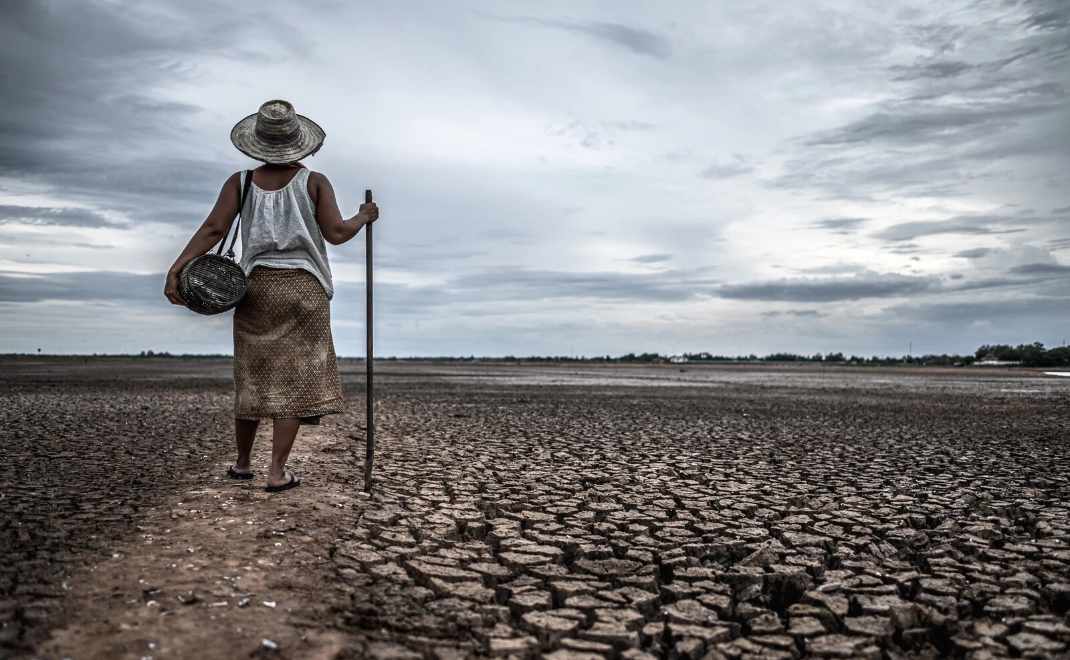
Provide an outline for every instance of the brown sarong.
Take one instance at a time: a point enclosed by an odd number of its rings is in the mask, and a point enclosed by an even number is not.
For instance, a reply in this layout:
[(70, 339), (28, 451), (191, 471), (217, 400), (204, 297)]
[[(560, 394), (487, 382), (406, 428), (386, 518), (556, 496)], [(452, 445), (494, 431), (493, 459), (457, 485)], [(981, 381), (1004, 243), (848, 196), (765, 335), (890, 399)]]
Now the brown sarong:
[(330, 305), (322, 286), (313, 274), (303, 269), (261, 267), (253, 268), (249, 276), (247, 291), (233, 316), (235, 403), (235, 417), (243, 419), (298, 417), (304, 423), (317, 424), (321, 415), (342, 412), (344, 405), (330, 325)]

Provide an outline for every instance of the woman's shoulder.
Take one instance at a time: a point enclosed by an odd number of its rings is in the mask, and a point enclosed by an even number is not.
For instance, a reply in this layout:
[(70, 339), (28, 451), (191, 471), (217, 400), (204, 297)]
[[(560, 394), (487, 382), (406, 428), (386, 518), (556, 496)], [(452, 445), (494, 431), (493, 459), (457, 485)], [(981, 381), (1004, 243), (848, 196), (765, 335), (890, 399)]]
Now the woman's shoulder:
[(324, 173), (312, 170), (308, 170), (308, 187), (310, 192), (322, 189), (327, 190), (332, 190), (332, 185), (328, 177)]
[(330, 183), (324, 174), (306, 168), (307, 174), (307, 183), (306, 187), (313, 204), (318, 204), (321, 190), (329, 189)]
[(240, 189), (243, 171), (237, 171), (228, 176), (224, 181), (221, 187), (221, 194), (231, 189), (238, 188)]

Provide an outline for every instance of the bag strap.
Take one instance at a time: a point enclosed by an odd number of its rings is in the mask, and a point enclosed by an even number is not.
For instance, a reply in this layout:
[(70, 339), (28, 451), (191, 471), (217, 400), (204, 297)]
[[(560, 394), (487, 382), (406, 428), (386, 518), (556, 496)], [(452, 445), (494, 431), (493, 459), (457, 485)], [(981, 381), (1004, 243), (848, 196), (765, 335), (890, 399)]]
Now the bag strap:
[[(244, 172), (244, 184), (241, 189), (237, 219), (234, 224), (234, 232), (226, 255), (229, 259), (234, 257), (233, 248), (239, 234), (241, 220), (241, 216), (252, 180), (252, 173), (249, 169)], [(226, 242), (226, 237), (224, 237), (217, 250), (217, 255), (222, 255), (223, 246)]]

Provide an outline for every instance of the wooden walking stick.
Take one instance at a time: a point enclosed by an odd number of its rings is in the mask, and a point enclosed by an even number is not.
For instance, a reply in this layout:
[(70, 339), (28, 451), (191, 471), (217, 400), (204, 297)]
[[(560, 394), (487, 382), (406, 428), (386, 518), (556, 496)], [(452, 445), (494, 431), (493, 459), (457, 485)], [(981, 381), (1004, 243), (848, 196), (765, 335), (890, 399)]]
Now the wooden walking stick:
[[(375, 442), (373, 374), (373, 306), (372, 231), (373, 223), (368, 223), (365, 228), (366, 258), (366, 457), (364, 477), (364, 489), (366, 493), (371, 493), (372, 474)], [(372, 203), (372, 191), (368, 188), (365, 192), (365, 203)]]

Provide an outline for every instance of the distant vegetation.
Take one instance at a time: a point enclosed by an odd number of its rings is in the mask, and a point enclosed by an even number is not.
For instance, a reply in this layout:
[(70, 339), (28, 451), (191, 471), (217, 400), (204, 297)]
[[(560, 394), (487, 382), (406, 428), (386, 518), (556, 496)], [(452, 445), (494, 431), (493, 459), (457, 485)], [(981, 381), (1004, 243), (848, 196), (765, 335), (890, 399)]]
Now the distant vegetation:
[[(519, 356), (486, 357), (466, 356), (383, 357), (375, 359), (385, 361), (505, 362), (631, 363), (661, 363), (670, 362), (703, 363), (811, 363), (866, 366), (965, 366), (989, 363), (1014, 364), (1027, 367), (1070, 367), (1070, 347), (1045, 348), (1041, 342), (1017, 345), (982, 345), (972, 355), (938, 354), (891, 356), (848, 356), (840, 352), (807, 355), (781, 352), (760, 356), (755, 354), (731, 356), (711, 354), (707, 352), (664, 355), (657, 353), (630, 353), (618, 356), (573, 357), (569, 356)], [(144, 350), (137, 354), (51, 355), (43, 354), (0, 354), (0, 358), (36, 355), (41, 357), (84, 358), (91, 357), (124, 358), (229, 359), (229, 354), (175, 354), (165, 351)], [(362, 359), (342, 357), (343, 360)]]
[(977, 349), (975, 356), (979, 359), (986, 356), (992, 356), (999, 360), (1022, 362), (1023, 366), (1039, 367), (1070, 366), (1070, 347), (1065, 346), (1046, 349), (1042, 343), (1036, 342), (1032, 344), (1024, 344), (1014, 347), (1007, 345), (985, 345)]
[(965, 366), (988, 362), (1018, 363), (1022, 366), (1037, 367), (1070, 366), (1070, 347), (1059, 347), (1046, 349), (1041, 342), (1013, 347), (1008, 345), (982, 345), (972, 355), (936, 354), (893, 356), (870, 356), (846, 355), (841, 352), (802, 354), (779, 352), (761, 356), (754, 354), (733, 356), (712, 354), (707, 352), (689, 353), (673, 356), (656, 353), (630, 353), (619, 356), (600, 356), (579, 358), (563, 356), (541, 356), (523, 357), (507, 356), (500, 358), (435, 358), (437, 359), (471, 361), (494, 360), (529, 362), (592, 362), (615, 363), (652, 363), (674, 361), (693, 363), (778, 363), (787, 362), (837, 364), (867, 366)]
[(1070, 347), (1058, 347), (1046, 349), (1041, 342), (1016, 346), (1002, 345), (982, 345), (972, 355), (942, 354), (908, 355), (898, 356), (870, 356), (846, 355), (841, 352), (802, 354), (779, 352), (761, 356), (754, 354), (733, 356), (712, 354), (707, 352), (687, 353), (677, 356), (661, 355), (657, 353), (630, 353), (618, 357), (604, 356), (589, 358), (550, 357), (521, 357), (507, 356), (501, 359), (512, 361), (571, 361), (627, 363), (649, 363), (670, 361), (674, 359), (694, 363), (762, 363), (785, 362), (838, 364), (868, 366), (966, 366), (988, 362), (1018, 363), (1027, 367), (1043, 367), (1070, 366)]
[[(788, 353), (775, 353), (764, 356), (751, 355), (730, 357), (703, 353), (682, 355), (690, 362), (791, 362), (836, 363), (869, 366), (915, 365), (920, 366), (966, 366), (988, 362), (1018, 363), (1022, 366), (1037, 367), (1070, 366), (1070, 347), (1058, 347), (1046, 349), (1041, 342), (1016, 346), (1002, 345), (982, 345), (971, 355), (945, 354), (935, 354), (892, 356), (846, 356), (840, 352), (823, 354), (803, 355)], [(648, 354), (633, 358), (641, 362)]]

